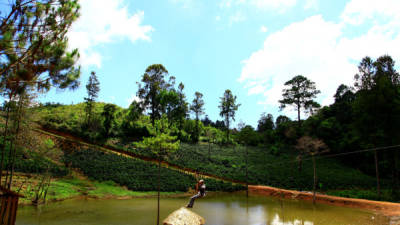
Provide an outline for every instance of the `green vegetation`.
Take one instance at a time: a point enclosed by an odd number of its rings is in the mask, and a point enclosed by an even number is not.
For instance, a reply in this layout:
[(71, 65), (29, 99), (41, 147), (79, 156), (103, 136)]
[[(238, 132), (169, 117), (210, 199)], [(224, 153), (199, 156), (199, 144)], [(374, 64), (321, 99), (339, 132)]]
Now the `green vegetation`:
[[(157, 175), (158, 173), (158, 168), (156, 164), (151, 163), (114, 154), (110, 154), (94, 150), (82, 150), (78, 151), (75, 151), (65, 156), (66, 162), (71, 163), (73, 167), (78, 168), (86, 175), (90, 178), (99, 181), (112, 181), (120, 185), (125, 186), (130, 190), (143, 191), (153, 191), (157, 189), (158, 181)], [(196, 183), (196, 179), (192, 176), (187, 174), (162, 167), (161, 170), (161, 177), (160, 190), (165, 192), (186, 191)], [(229, 191), (242, 190), (244, 186), (238, 185), (234, 185), (227, 183), (216, 181), (212, 179), (205, 179), (207, 184), (207, 189), (211, 191)]]
[[(46, 197), (46, 201), (56, 201), (78, 197), (101, 198), (119, 197), (124, 198), (153, 196), (157, 195), (157, 192), (146, 192), (132, 191), (111, 181), (100, 182), (89, 180), (84, 178), (68, 177), (58, 178), (52, 180)], [(35, 197), (35, 190), (39, 181), (39, 176), (31, 175), (28, 176), (19, 174), (15, 176), (14, 186), (18, 186), (19, 192), (25, 197), (20, 199), (20, 202), (24, 204), (30, 204)], [(181, 194), (183, 192), (161, 192), (161, 196), (165, 196)]]
[[(328, 191), (340, 195), (397, 201), (400, 197), (400, 156), (397, 150), (400, 143), (400, 76), (391, 57), (384, 55), (374, 60), (366, 56), (360, 63), (353, 88), (343, 85), (338, 86), (333, 105), (321, 107), (315, 100), (320, 92), (313, 81), (302, 75), (297, 75), (285, 83), (286, 88), (282, 90), (281, 109), (293, 105), (297, 112), (297, 123), (282, 114), (274, 122), (272, 114), (262, 113), (256, 129), (242, 121), (237, 129), (230, 126), (241, 103), (236, 103), (237, 97), (227, 88), (220, 99), (219, 111), (223, 121), (211, 121), (207, 116), (201, 120), (204, 105), (203, 94), (197, 91), (190, 109), (195, 115), (195, 120), (188, 117), (189, 107), (182, 82), (175, 88), (175, 79), (162, 64), (154, 64), (147, 67), (138, 84), (137, 101), (133, 101), (127, 110), (111, 104), (95, 102), (101, 87), (93, 71), (87, 85), (88, 96), (83, 104), (69, 105), (53, 103), (36, 106), (33, 101), (37, 94), (55, 87), (61, 89), (76, 89), (79, 84), (80, 68), (75, 66), (79, 56), (77, 49), (68, 52), (68, 40), (66, 35), (73, 22), (78, 18), (80, 7), (77, 0), (52, 0), (34, 1), (21, 0), (11, 3), (11, 9), (0, 24), (0, 45), (2, 50), (0, 89), (5, 99), (2, 111), (5, 121), (2, 127), (0, 171), (0, 184), (11, 190), (15, 171), (39, 174), (34, 202), (39, 203), (39, 199), (54, 192), (54, 196), (73, 196), (82, 193), (100, 195), (105, 192), (121, 195), (130, 194), (121, 190), (115, 190), (112, 182), (136, 191), (187, 191), (196, 181), (195, 177), (182, 172), (161, 167), (161, 159), (192, 170), (230, 179), (291, 189)], [(62, 152), (51, 140), (37, 140), (31, 132), (34, 120), (42, 127), (70, 133), (96, 144), (104, 144), (158, 160), (158, 167), (152, 163), (95, 150), (80, 150), (72, 146)], [(69, 165), (95, 180), (95, 192), (78, 181), (60, 179), (70, 173)], [(241, 190), (243, 186), (206, 179), (208, 190), (228, 191)], [(301, 120), (301, 112), (308, 114), (309, 118)], [(75, 186), (84, 187), (78, 191)], [(376, 189), (376, 195), (370, 193)]]

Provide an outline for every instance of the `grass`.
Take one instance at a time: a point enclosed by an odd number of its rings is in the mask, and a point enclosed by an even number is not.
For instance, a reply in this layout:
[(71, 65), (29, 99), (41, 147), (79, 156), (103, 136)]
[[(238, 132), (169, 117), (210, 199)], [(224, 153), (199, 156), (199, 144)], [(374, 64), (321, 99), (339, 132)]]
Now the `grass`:
[[(281, 188), (303, 190), (311, 190), (313, 183), (313, 170), (311, 158), (304, 155), (302, 163), (302, 171), (299, 173), (298, 166), (297, 155), (295, 150), (284, 148), (274, 151), (266, 147), (247, 147), (248, 153), (248, 181), (253, 184), (267, 185)], [(244, 147), (220, 147), (215, 145), (211, 145), (210, 156), (207, 143), (201, 143), (194, 145), (182, 143), (181, 148), (166, 160), (172, 163), (187, 168), (231, 179), (242, 181), (246, 180), (246, 152)], [(367, 175), (356, 169), (346, 166), (336, 159), (320, 158), (316, 160), (318, 181), (317, 185), (320, 191), (340, 189), (351, 189), (355, 188), (364, 189), (372, 189), (375, 185), (375, 178)], [(135, 149), (129, 144), (119, 144), (119, 149), (123, 149), (134, 152), (138, 154), (151, 157), (151, 153), (147, 151)], [(386, 181), (382, 180), (383, 185)]]
[(351, 190), (337, 190), (327, 191), (326, 194), (341, 197), (353, 198), (364, 199), (374, 200), (385, 201), (393, 201), (393, 197), (394, 193), (392, 193), (392, 190), (388, 190), (388, 189), (381, 190), (381, 196), (379, 197), (376, 189), (365, 190), (359, 189), (355, 189)]
[[(155, 196), (158, 192), (145, 192), (131, 191), (124, 188), (111, 181), (99, 182), (90, 180), (84, 177), (80, 176), (78, 177), (68, 177), (52, 179), (51, 185), (47, 194), (46, 201), (58, 201), (78, 197), (101, 198), (119, 198), (142, 197)], [(20, 199), (19, 202), (23, 204), (31, 204), (35, 194), (35, 190), (40, 179), (40, 176), (24, 175), (20, 174), (15, 177), (13, 184), (13, 190), (18, 190), (21, 185), (20, 193), (25, 197)], [(161, 192), (161, 196), (168, 196), (182, 194), (182, 192)]]

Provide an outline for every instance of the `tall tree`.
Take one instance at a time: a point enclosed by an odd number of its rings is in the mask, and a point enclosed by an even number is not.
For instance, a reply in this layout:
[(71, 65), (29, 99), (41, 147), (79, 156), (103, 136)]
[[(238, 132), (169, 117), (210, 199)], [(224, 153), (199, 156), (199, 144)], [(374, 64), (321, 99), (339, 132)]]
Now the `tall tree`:
[[(400, 132), (397, 130), (400, 125), (400, 93), (400, 75), (394, 68), (395, 61), (389, 56), (385, 55), (380, 57), (375, 61), (366, 56), (360, 63), (359, 68), (359, 73), (355, 75), (355, 83), (354, 85), (357, 90), (356, 97), (354, 104), (354, 111), (355, 117), (354, 121), (356, 130), (362, 138), (362, 146), (368, 148), (373, 148), (382, 146), (399, 144)], [(375, 149), (374, 153), (376, 177), (377, 179), (377, 187), (378, 195), (380, 195), (379, 161), (380, 155)], [(394, 150), (388, 157), (394, 174), (397, 173), (398, 153)], [(398, 176), (394, 176), (394, 186), (398, 186)]]
[(168, 72), (165, 67), (161, 64), (155, 64), (148, 66), (145, 72), (142, 77), (141, 81), (143, 85), (137, 82), (138, 86), (138, 90), (137, 95), (141, 100), (142, 109), (146, 109), (150, 110), (150, 116), (153, 127), (155, 124), (155, 120), (161, 118), (162, 109), (159, 96), (160, 92), (169, 88), (173, 86), (175, 81), (175, 77), (171, 76), (168, 82), (165, 79), (169, 76)]
[[(21, 101), (22, 97), (28, 95), (28, 90), (34, 90), (29, 87), (35, 87), (36, 90), (44, 91), (48, 91), (52, 86), (61, 89), (69, 88), (74, 89), (79, 86), (80, 67), (74, 67), (79, 55), (78, 50), (67, 51), (68, 40), (66, 34), (72, 24), (79, 16), (79, 5), (77, 0), (16, 0), (9, 2), (10, 8), (3, 11), (0, 26), (0, 70), (1, 78), (0, 82), (2, 93), (9, 99), (9, 103), (15, 100), (18, 95)], [(4, 131), (4, 144), (8, 135), (8, 122), (11, 109), (7, 108), (6, 121), (6, 125)], [(0, 182), (2, 177), (4, 165), (5, 143), (1, 148), (2, 153), (0, 177)], [(21, 112), (24, 110), (19, 110), (16, 112)]]
[(86, 87), (88, 97), (84, 98), (86, 106), (85, 105), (86, 117), (86, 124), (90, 129), (92, 126), (93, 110), (95, 102), (98, 96), (98, 94), (100, 90), (100, 84), (94, 71), (92, 71), (89, 77), (88, 83), (87, 83)]
[(160, 92), (158, 96), (160, 104), (161, 109), (161, 113), (164, 115), (165, 114), (168, 120), (168, 126), (170, 127), (173, 123), (177, 121), (177, 113), (179, 106), (179, 94), (173, 89), (169, 90), (165, 89)]
[(204, 95), (199, 92), (195, 92), (195, 98), (194, 98), (190, 107), (191, 111), (195, 114), (196, 125), (195, 132), (195, 136), (193, 139), (194, 142), (198, 142), (200, 134), (199, 125), (199, 116), (203, 114), (204, 114), (204, 107), (203, 109), (204, 104), (204, 100), (202, 98), (203, 96)]
[(102, 116), (104, 117), (103, 125), (104, 129), (104, 133), (106, 138), (110, 135), (110, 131), (115, 118), (116, 106), (117, 105), (111, 104), (106, 104), (103, 108)]
[(187, 103), (185, 94), (183, 92), (184, 87), (183, 83), (180, 83), (178, 86), (178, 92), (177, 92), (179, 97), (178, 106), (177, 108), (176, 115), (178, 122), (178, 131), (179, 129), (178, 135), (178, 139), (181, 139), (182, 135), (183, 125), (184, 127), (184, 121), (188, 114), (188, 103)]
[(287, 105), (294, 106), (297, 111), (298, 119), (298, 125), (301, 126), (301, 122), (300, 115), (302, 109), (309, 110), (314, 108), (319, 105), (312, 99), (316, 99), (316, 95), (320, 93), (320, 91), (316, 89), (315, 83), (311, 81), (305, 77), (301, 75), (297, 75), (290, 80), (285, 83), (285, 86), (288, 86), (289, 88), (283, 90), (283, 99), (279, 101), (281, 110), (285, 108)]
[(77, 48), (68, 53), (67, 48), (68, 40), (66, 35), (73, 22), (79, 17), (79, 5), (77, 0), (16, 0), (11, 2), (9, 11), (4, 11), (0, 26), (0, 55), (1, 59), (0, 64), (1, 84), (9, 90), (23, 89), (27, 85), (34, 85), (39, 89), (49, 90), (51, 85), (60, 88), (77, 88), (79, 84), (78, 79), (80, 75), (80, 68), (74, 66), (79, 56)]
[(226, 133), (227, 141), (229, 141), (229, 136), (230, 130), (229, 131), (230, 123), (231, 118), (234, 122), (235, 120), (235, 114), (241, 104), (237, 104), (236, 101), (237, 97), (232, 95), (232, 93), (228, 88), (224, 93), (223, 97), (220, 98), (220, 106), (219, 104), (220, 112), (220, 117), (224, 117), (226, 128)]

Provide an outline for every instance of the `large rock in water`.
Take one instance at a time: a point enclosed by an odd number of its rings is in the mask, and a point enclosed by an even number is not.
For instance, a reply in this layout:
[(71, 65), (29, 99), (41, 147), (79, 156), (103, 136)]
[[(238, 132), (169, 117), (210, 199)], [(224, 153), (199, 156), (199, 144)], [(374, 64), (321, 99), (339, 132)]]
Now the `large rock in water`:
[(181, 207), (181, 208), (175, 211), (168, 216), (163, 222), (164, 225), (201, 225), (205, 224), (205, 219), (200, 216), (197, 214), (184, 207)]

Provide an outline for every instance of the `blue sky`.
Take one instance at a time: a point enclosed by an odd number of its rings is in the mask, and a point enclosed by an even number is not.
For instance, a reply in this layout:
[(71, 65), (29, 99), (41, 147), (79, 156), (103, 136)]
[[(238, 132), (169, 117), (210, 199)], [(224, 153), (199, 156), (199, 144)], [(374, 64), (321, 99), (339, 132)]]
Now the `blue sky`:
[(225, 89), (231, 89), (241, 105), (236, 115), (236, 124), (242, 121), (255, 127), (262, 112), (272, 113), (275, 118), (282, 113), (293, 117), (294, 113), (290, 108), (280, 113), (278, 101), (281, 97), (283, 83), (296, 75), (301, 74), (313, 80), (322, 92), (317, 100), (323, 105), (332, 104), (332, 96), (340, 83), (351, 85), (357, 69), (357, 63), (365, 56), (377, 57), (384, 54), (389, 54), (397, 61), (400, 57), (400, 0), (352, 0), (348, 1), (336, 0), (223, 0), (142, 0), (81, 0), (81, 17), (69, 32), (70, 48), (79, 48), (81, 56), (79, 63), (82, 67), (81, 87), (74, 92), (53, 90), (38, 99), (43, 102), (49, 101), (69, 104), (81, 102), (86, 95), (85, 85), (91, 71), (96, 71), (101, 84), (99, 101), (114, 103), (126, 108), (135, 97), (137, 84), (148, 65), (162, 63), (172, 75), (176, 77), (177, 83), (184, 82), (188, 102), (192, 101), (195, 90), (204, 93), (205, 112), (213, 120), (220, 119), (218, 106), (219, 100)]

